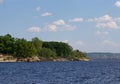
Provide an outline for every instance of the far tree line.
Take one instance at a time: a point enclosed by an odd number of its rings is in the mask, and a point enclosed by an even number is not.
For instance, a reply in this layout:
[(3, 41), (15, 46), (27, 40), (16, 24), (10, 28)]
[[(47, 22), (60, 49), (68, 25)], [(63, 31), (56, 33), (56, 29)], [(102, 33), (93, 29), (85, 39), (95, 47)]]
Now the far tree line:
[(3, 36), (0, 36), (0, 54), (5, 54), (10, 55), (17, 58), (24, 58), (37, 56), (41, 58), (50, 59), (55, 59), (59, 57), (60, 58), (62, 58), (77, 59), (86, 57), (86, 53), (82, 52), (78, 50), (73, 50), (73, 49), (68, 43), (60, 42), (56, 42), (52, 41), (48, 42), (47, 41), (43, 41), (36, 37), (31, 39), (33, 40), (29, 41), (25, 40), (27, 39), (21, 38), (15, 38), (10, 35), (11, 34), (7, 34)]

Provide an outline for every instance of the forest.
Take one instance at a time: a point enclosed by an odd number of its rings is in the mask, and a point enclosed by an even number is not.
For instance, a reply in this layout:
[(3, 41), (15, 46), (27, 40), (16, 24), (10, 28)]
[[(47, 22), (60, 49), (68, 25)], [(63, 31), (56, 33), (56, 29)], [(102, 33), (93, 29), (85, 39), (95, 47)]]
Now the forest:
[(84, 52), (82, 52), (78, 50), (73, 50), (73, 48), (67, 43), (61, 42), (49, 41), (51, 42), (45, 41), (43, 41), (36, 37), (32, 38), (31, 41), (29, 41), (23, 38), (15, 38), (10, 35), (11, 34), (7, 34), (3, 36), (0, 36), (0, 54), (13, 56), (15, 58), (28, 58), (28, 57), (30, 58), (36, 56), (40, 58), (40, 59), (51, 60), (61, 58), (66, 58), (70, 60), (78, 60), (82, 58), (87, 58), (86, 53)]

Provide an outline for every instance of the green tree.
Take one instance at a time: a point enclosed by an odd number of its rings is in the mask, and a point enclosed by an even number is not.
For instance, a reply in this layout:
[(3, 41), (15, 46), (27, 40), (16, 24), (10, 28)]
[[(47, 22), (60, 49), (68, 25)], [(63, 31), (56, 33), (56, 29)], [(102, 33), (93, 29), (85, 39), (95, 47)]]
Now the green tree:
[(85, 55), (87, 54), (78, 50), (74, 50), (71, 55), (73, 56), (70, 56), (74, 59), (85, 58), (86, 58), (87, 55)]
[(74, 50), (74, 52), (72, 48), (69, 44), (61, 42), (52, 42), (54, 41), (48, 42), (43, 42), (36, 37), (31, 40), (33, 41), (28, 41), (24, 39), (14, 38), (9, 34), (7, 34), (3, 36), (0, 36), (0, 54), (5, 54), (12, 55), (18, 58), (22, 58), (31, 57), (35, 55), (37, 55), (43, 58), (48, 59), (53, 59), (57, 57), (61, 57), (73, 59), (87, 58), (87, 57), (86, 53), (82, 52), (78, 50)]
[(50, 49), (46, 48), (42, 48), (39, 53), (39, 56), (47, 59), (52, 59), (56, 58), (56, 53)]
[(0, 36), (0, 53), (7, 54), (13, 54), (14, 42), (14, 38), (9, 34), (8, 34), (4, 36)]
[(34, 46), (31, 42), (27, 41), (24, 39), (16, 39), (15, 46), (14, 52), (15, 50), (14, 55), (14, 56), (19, 57), (24, 57), (22, 58), (31, 57), (35, 55), (35, 50)]
[(0, 36), (0, 53), (3, 53), (4, 52), (4, 48), (5, 46), (4, 45), (3, 36)]
[(67, 57), (71, 54), (73, 49), (72, 48), (69, 44), (61, 42), (43, 42), (43, 48), (48, 48), (57, 53), (57, 56), (63, 57)]
[(32, 43), (34, 46), (36, 50), (36, 51), (37, 56), (39, 52), (42, 47), (42, 42), (43, 41), (39, 40), (40, 39), (36, 37), (32, 39)]

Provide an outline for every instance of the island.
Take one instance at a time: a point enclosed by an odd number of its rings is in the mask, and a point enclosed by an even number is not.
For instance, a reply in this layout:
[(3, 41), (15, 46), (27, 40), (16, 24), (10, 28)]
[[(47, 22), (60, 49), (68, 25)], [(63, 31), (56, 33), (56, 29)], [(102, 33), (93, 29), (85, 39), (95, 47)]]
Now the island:
[(81, 51), (77, 49), (78, 50), (73, 50), (73, 48), (67, 43), (62, 42), (48, 41), (43, 41), (36, 37), (32, 38), (33, 39), (29, 41), (23, 38), (15, 38), (10, 35), (11, 34), (7, 34), (3, 36), (0, 36), (0, 62), (33, 62), (50, 61), (88, 61), (90, 60), (86, 53)]

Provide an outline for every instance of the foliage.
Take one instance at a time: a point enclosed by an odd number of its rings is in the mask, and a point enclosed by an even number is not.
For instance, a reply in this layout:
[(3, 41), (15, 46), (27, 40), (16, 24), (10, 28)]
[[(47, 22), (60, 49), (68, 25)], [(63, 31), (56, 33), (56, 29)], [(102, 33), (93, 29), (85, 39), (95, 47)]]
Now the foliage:
[(16, 39), (15, 46), (14, 52), (15, 50), (14, 55), (17, 57), (21, 57), (25, 58), (28, 57), (32, 57), (35, 53), (35, 49), (32, 43), (27, 41), (24, 39)]
[(32, 39), (32, 43), (34, 46), (36, 50), (36, 54), (37, 56), (39, 52), (42, 47), (42, 42), (43, 41), (39, 40), (40, 39), (36, 37)]
[(66, 43), (60, 42), (43, 42), (43, 48), (48, 48), (52, 50), (57, 53), (57, 56), (66, 57), (70, 55), (72, 51), (72, 47)]
[(86, 57), (86, 53), (82, 52), (78, 50), (74, 50), (71, 55), (70, 57), (73, 59), (87, 58)]
[(59, 57), (62, 58), (60, 57), (65, 58), (69, 58), (74, 59), (85, 58), (86, 56), (86, 54), (85, 53), (78, 50), (73, 50), (73, 49), (69, 44), (61, 42), (56, 42), (50, 41), (52, 42), (46, 42), (42, 41), (36, 37), (31, 40), (33, 41), (26, 41), (28, 40), (21, 38), (23, 39), (17, 38), (13, 38), (10, 34), (6, 34), (8, 35), (0, 36), (0, 54), (7, 54), (12, 55), (18, 58), (24, 58), (31, 57), (36, 55), (43, 58), (48, 59), (54, 59), (58, 57), (59, 59)]
[(56, 57), (56, 53), (50, 49), (46, 48), (42, 48), (39, 53), (39, 56), (42, 57), (49, 59), (57, 58)]
[(13, 54), (13, 51), (14, 39), (10, 34), (8, 34), (4, 36), (0, 36), (0, 53), (7, 54)]

